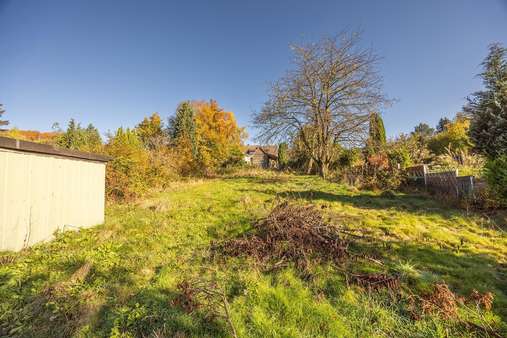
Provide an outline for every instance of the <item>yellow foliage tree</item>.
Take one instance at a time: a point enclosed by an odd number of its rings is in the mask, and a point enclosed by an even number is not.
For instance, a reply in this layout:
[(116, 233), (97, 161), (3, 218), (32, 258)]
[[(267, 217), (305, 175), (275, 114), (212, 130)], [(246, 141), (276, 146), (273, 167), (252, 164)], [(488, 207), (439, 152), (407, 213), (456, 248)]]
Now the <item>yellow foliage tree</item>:
[(136, 132), (142, 142), (148, 149), (152, 149), (160, 146), (164, 144), (166, 140), (166, 136), (164, 132), (164, 125), (159, 114), (154, 112), (150, 117), (145, 117), (141, 123), (136, 126)]
[(198, 160), (207, 175), (222, 168), (234, 165), (242, 161), (241, 143), (245, 133), (243, 128), (239, 128), (233, 113), (225, 111), (220, 107), (216, 101), (212, 100), (208, 102), (194, 102), (193, 104), (195, 111), (196, 133), (198, 152)]
[(447, 151), (460, 152), (467, 152), (473, 146), (469, 136), (470, 119), (458, 113), (452, 122), (446, 124), (443, 131), (435, 135), (429, 142), (428, 147), (434, 154), (439, 155), (446, 153)]

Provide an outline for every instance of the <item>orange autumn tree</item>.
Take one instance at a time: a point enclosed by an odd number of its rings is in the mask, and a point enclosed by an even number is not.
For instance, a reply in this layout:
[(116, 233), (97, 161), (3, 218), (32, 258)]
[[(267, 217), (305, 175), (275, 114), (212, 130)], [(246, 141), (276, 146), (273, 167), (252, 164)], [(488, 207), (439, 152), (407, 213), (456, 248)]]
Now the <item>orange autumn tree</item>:
[(195, 114), (196, 136), (198, 157), (197, 160), (206, 175), (214, 173), (221, 170), (241, 163), (243, 157), (241, 149), (242, 141), (245, 136), (245, 132), (243, 128), (238, 127), (234, 114), (223, 110), (216, 101), (211, 100), (208, 102), (199, 101), (193, 103)]

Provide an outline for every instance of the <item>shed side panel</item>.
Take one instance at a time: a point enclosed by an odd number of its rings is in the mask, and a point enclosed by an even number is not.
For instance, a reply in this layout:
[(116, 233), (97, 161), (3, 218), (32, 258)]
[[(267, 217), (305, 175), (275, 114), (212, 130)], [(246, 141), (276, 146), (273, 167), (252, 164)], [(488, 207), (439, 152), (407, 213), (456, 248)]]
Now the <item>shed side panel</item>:
[(24, 246), (50, 239), (56, 230), (72, 228), (87, 227), (103, 223), (104, 219), (104, 205), (105, 163), (53, 156), (0, 149), (0, 250), (21, 250)]

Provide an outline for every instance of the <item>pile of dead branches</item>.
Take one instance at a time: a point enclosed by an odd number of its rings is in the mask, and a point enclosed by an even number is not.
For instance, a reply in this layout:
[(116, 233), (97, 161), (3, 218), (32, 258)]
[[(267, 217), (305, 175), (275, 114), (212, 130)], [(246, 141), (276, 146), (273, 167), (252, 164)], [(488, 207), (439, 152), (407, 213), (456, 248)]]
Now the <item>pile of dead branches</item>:
[(233, 256), (250, 255), (261, 261), (293, 262), (300, 266), (306, 266), (311, 259), (328, 260), (337, 262), (347, 256), (348, 242), (341, 238), (338, 228), (325, 222), (320, 211), (312, 206), (303, 206), (284, 202), (275, 207), (269, 215), (254, 225), (255, 231), (240, 238), (224, 243), (217, 248), (222, 254)]

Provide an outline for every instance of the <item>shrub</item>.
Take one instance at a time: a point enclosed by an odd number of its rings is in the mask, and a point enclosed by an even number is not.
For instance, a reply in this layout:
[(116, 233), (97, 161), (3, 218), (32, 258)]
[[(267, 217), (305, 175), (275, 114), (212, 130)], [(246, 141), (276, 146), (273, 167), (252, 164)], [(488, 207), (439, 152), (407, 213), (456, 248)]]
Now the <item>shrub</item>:
[(499, 201), (502, 205), (507, 206), (507, 155), (503, 155), (493, 159), (488, 159), (485, 166), (484, 176), (486, 180), (491, 191), (495, 194)]
[(106, 148), (106, 153), (114, 158), (107, 166), (106, 181), (106, 189), (108, 198), (115, 200), (130, 200), (145, 193), (150, 184), (147, 179), (149, 166), (149, 152), (144, 148), (141, 140), (133, 130), (128, 129), (119, 128), (114, 135), (110, 135)]
[(361, 154), (360, 149), (356, 148), (346, 148), (341, 151), (338, 158), (337, 163), (340, 168), (349, 168), (354, 166), (360, 163), (361, 161)]
[(281, 143), (278, 148), (278, 167), (280, 170), (284, 170), (287, 166), (289, 161), (288, 152), (288, 147), (287, 143)]
[(446, 124), (443, 131), (437, 134), (429, 140), (428, 147), (434, 155), (446, 154), (449, 150), (456, 152), (468, 152), (468, 150), (472, 148), (472, 143), (469, 136), (470, 120), (459, 113), (454, 120)]
[(363, 178), (362, 187), (369, 189), (394, 190), (398, 189), (403, 182), (404, 178), (403, 171), (396, 168), (374, 168), (370, 166), (367, 169)]
[(409, 151), (405, 146), (401, 145), (402, 146), (394, 146), (389, 149), (388, 150), (388, 156), (389, 162), (391, 166), (396, 167), (399, 165), (400, 169), (404, 169), (412, 165), (412, 162)]

